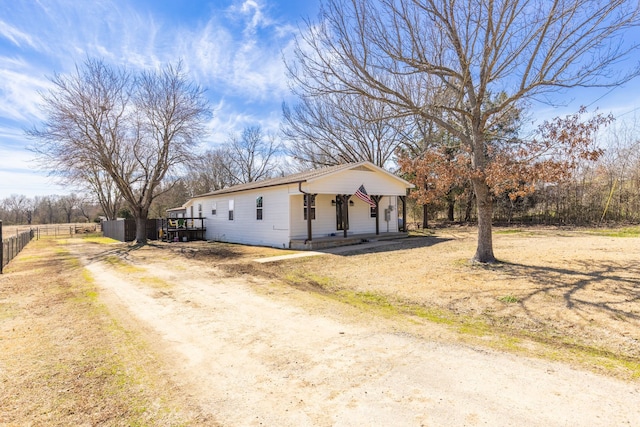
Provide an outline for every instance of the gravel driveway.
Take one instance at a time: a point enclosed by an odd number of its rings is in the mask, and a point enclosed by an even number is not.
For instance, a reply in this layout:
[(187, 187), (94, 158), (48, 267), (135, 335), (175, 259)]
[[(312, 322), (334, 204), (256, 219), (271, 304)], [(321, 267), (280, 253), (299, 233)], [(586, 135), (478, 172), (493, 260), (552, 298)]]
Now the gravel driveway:
[(274, 293), (254, 279), (242, 276), (230, 279), (217, 273), (214, 267), (189, 264), (187, 260), (136, 263), (133, 273), (86, 255), (81, 247), (75, 247), (76, 254), (84, 253), (85, 265), (102, 291), (101, 298), (110, 310), (146, 337), (167, 367), (167, 373), (200, 409), (226, 426), (472, 426), (476, 425), (507, 426), (590, 426), (637, 425), (640, 421), (640, 386), (574, 369), (562, 364), (526, 358), (428, 339), (413, 333), (411, 324), (401, 325), (357, 314), (354, 309), (341, 307), (338, 302), (305, 296), (299, 291)]

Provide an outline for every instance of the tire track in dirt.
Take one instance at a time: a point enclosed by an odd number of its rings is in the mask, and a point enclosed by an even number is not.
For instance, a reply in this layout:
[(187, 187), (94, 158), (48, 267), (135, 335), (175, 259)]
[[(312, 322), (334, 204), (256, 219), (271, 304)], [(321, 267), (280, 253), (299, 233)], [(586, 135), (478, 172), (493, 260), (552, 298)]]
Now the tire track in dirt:
[[(123, 309), (144, 324), (161, 356), (172, 369), (174, 379), (203, 410), (225, 425), (334, 426), (505, 425), (553, 426), (570, 425), (632, 425), (640, 419), (640, 386), (573, 369), (564, 365), (446, 344), (430, 342), (411, 336), (377, 331), (376, 327), (320, 315), (255, 292), (244, 278), (230, 279), (209, 275), (194, 264), (169, 288), (157, 289), (98, 261), (85, 263), (102, 291), (105, 303), (121, 313)], [(154, 264), (145, 274), (165, 278), (178, 275), (175, 271), (159, 269)]]

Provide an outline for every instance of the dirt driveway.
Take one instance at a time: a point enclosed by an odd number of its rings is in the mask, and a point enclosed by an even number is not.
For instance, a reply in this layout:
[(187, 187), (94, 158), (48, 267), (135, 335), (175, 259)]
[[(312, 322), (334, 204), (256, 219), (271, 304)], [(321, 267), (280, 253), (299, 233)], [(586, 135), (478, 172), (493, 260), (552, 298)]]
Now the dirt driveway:
[(323, 299), (298, 290), (273, 287), (265, 280), (242, 274), (230, 279), (211, 264), (150, 247), (125, 253), (105, 249), (105, 245), (72, 244), (72, 251), (82, 259), (101, 290), (101, 298), (122, 322), (142, 333), (166, 365), (166, 373), (201, 411), (226, 426), (353, 426), (528, 425), (532, 426), (599, 425), (636, 425), (640, 417), (640, 383), (625, 382), (549, 362), (443, 342), (437, 339), (448, 332), (436, 324), (418, 332), (418, 326), (370, 315), (328, 299)]

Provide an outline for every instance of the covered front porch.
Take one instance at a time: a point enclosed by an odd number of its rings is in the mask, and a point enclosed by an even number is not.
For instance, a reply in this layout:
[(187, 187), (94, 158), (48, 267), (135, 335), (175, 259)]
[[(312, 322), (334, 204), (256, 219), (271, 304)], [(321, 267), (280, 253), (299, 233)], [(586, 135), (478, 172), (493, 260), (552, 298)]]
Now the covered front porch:
[(305, 239), (292, 239), (290, 242), (290, 249), (299, 250), (319, 250), (343, 246), (348, 246), (377, 241), (400, 239), (408, 237), (408, 232), (400, 231), (402, 232), (394, 232), (378, 234), (372, 233), (350, 234), (345, 237), (341, 232), (339, 235), (322, 237), (317, 237), (311, 240)]
[(301, 191), (300, 195), (292, 195), (291, 204), (291, 230), (289, 246), (291, 249), (310, 250), (358, 244), (364, 242), (393, 239), (406, 237), (406, 195), (371, 195), (365, 200), (361, 197), (350, 194), (331, 194), (313, 193)]

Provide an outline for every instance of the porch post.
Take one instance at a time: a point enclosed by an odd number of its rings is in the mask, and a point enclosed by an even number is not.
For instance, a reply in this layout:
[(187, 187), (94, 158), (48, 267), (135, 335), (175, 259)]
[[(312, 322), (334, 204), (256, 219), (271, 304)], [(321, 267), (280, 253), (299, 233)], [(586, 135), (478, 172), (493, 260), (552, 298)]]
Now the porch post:
[(349, 216), (348, 212), (349, 208), (349, 200), (351, 196), (352, 195), (341, 195), (341, 200), (343, 204), (343, 224), (344, 238), (347, 238), (347, 234), (349, 221)]
[(406, 196), (399, 196), (399, 197), (402, 202), (403, 207), (402, 208), (402, 216), (403, 224), (402, 229), (401, 231), (405, 232), (407, 231), (406, 214)]
[(379, 207), (379, 203), (383, 196), (376, 195), (372, 195), (371, 198), (374, 201), (376, 210), (376, 235), (379, 235), (379, 214), (380, 212)]
[(308, 193), (305, 193), (304, 197), (306, 198), (307, 218), (307, 241), (312, 241), (312, 216), (311, 212), (312, 199), (312, 195)]

